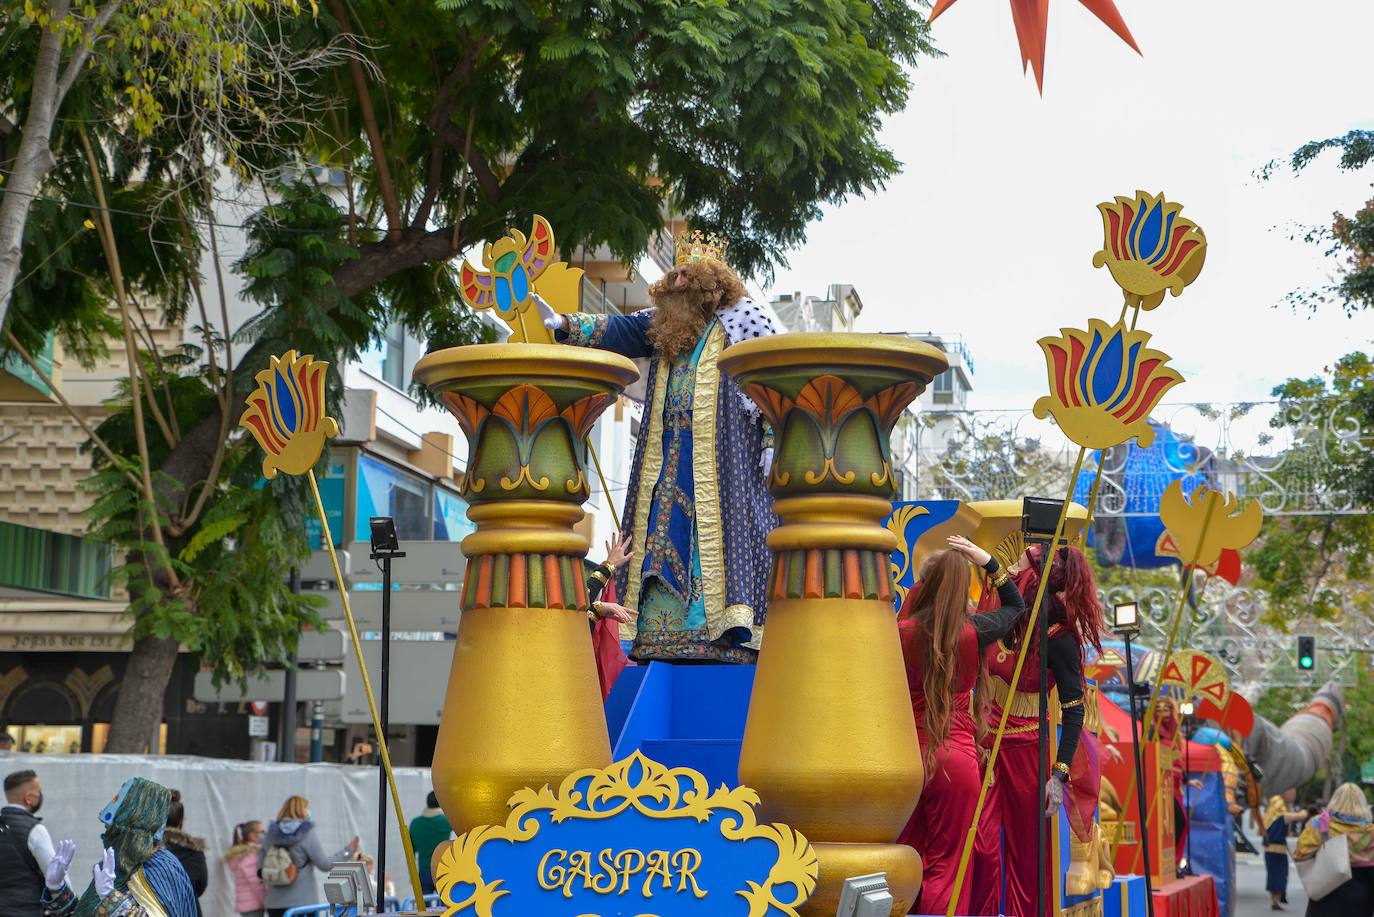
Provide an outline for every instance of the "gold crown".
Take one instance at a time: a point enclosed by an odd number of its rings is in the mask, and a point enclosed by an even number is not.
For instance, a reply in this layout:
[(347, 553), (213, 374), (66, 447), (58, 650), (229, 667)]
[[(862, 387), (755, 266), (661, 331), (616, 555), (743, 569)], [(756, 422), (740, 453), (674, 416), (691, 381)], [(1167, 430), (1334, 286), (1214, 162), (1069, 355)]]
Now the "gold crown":
[(710, 260), (726, 264), (727, 241), (713, 232), (705, 233), (699, 230), (680, 233), (676, 238), (676, 253), (675, 264), (680, 265), (691, 262)]

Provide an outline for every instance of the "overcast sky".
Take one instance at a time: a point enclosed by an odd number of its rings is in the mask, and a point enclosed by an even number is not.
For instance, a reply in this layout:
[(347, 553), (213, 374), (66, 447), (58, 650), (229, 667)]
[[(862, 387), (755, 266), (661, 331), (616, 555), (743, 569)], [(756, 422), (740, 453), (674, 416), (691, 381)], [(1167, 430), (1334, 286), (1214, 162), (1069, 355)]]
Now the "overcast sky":
[(1037, 338), (1067, 324), (1085, 328), (1089, 315), (1115, 321), (1121, 297), (1106, 270), (1090, 266), (1103, 238), (1096, 203), (1142, 188), (1180, 202), (1209, 237), (1209, 255), (1200, 279), (1141, 320), (1186, 377), (1168, 401), (1257, 400), (1290, 375), (1311, 375), (1348, 350), (1369, 348), (1374, 314), (1347, 319), (1336, 306), (1309, 319), (1281, 304), (1285, 292), (1322, 283), (1332, 270), (1319, 248), (1289, 237), (1293, 225), (1327, 224), (1334, 209), (1353, 211), (1370, 196), (1374, 172), (1341, 174), (1331, 155), (1296, 178), (1286, 171), (1263, 183), (1253, 173), (1310, 140), (1374, 125), (1374, 92), (1368, 88), (1368, 46), (1374, 31), (1374, 2), (1354, 0), (1116, 0), (1145, 55), (1140, 58), (1076, 1), (1052, 0), (1044, 98), (1021, 69), (1008, 5), (1000, 0), (961, 0), (934, 25), (934, 39), (948, 57), (920, 64), (907, 109), (886, 123), (883, 138), (906, 165), (884, 192), (828, 209), (769, 291), (822, 294), (831, 282), (853, 283), (864, 301), (861, 331), (928, 330), (963, 333), (977, 363), (973, 408), (1028, 408), (1047, 386)]

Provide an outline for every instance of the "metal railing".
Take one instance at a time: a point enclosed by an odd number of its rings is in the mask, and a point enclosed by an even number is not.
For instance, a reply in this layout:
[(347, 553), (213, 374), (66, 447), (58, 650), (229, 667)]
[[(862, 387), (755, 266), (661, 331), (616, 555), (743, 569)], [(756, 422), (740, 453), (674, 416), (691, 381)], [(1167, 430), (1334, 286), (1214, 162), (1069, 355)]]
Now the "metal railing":
[(612, 314), (620, 312), (609, 301), (597, 285), (584, 276), (582, 280), (582, 296), (581, 311), (598, 314)]

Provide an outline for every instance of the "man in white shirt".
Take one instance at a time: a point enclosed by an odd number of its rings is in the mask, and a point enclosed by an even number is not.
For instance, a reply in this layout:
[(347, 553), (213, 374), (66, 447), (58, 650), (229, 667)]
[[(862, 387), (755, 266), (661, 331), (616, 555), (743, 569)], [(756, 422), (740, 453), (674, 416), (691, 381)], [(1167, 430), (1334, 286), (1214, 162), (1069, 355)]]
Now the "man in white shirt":
[(42, 786), (37, 774), (30, 769), (9, 774), (3, 782), (6, 803), (0, 810), (0, 917), (42, 917), (43, 906), (40, 900), (45, 884), (46, 873), (54, 855), (54, 846), (49, 833), (36, 816), (43, 802)]

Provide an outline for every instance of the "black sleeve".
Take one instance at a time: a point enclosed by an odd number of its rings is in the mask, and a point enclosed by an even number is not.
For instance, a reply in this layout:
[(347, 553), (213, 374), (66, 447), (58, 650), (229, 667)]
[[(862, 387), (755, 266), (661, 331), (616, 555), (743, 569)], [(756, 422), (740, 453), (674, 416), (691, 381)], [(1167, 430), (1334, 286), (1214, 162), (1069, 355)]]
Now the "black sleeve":
[(599, 600), (600, 594), (613, 576), (613, 572), (607, 564), (603, 563), (596, 567), (586, 575), (585, 580), (589, 605)]
[(197, 898), (202, 896), (208, 885), (208, 871), (206, 857), (203, 851), (191, 849), (187, 851), (179, 858), (187, 874)]
[(1057, 757), (1058, 762), (1070, 764), (1078, 746), (1085, 718), (1083, 702), (1084, 694), (1081, 654), (1077, 640), (1071, 635), (1065, 634), (1049, 640), (1048, 663), (1057, 687), (1061, 712), (1061, 734)]
[[(973, 615), (970, 620), (974, 627), (980, 650), (1007, 635), (1025, 611), (1025, 602), (1014, 582), (1010, 577), (997, 588), (1001, 606), (998, 610)], [(996, 575), (999, 568), (997, 560), (993, 559), (983, 568), (991, 575)]]

